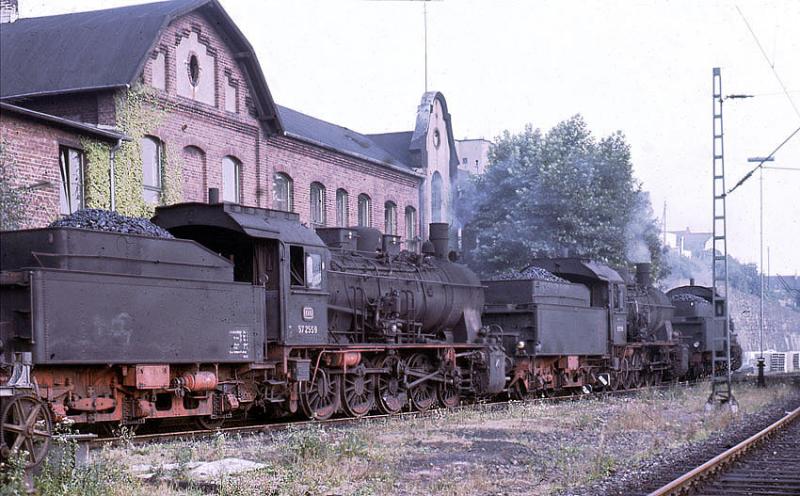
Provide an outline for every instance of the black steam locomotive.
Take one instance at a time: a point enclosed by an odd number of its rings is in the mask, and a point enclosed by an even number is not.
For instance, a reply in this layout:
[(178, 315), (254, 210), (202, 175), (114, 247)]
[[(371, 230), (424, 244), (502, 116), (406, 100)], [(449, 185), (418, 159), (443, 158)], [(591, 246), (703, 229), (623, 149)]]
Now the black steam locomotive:
[(51, 228), (1, 233), (0, 241), (0, 457), (21, 448), (29, 452), (31, 466), (43, 460), (54, 421), (68, 418), (81, 425), (136, 425), (157, 419), (188, 418), (208, 429), (252, 410), (277, 416), (296, 412), (321, 420), (340, 412), (357, 418), (375, 409), (392, 414), (407, 406), (423, 412), (437, 404), (449, 408), (464, 398), (488, 397), (507, 392), (518, 397), (576, 387), (632, 387), (686, 375), (689, 365), (689, 347), (672, 333), (670, 300), (649, 286), (644, 265), (637, 281), (626, 281), (610, 268), (584, 259), (534, 260), (533, 265), (549, 278), (521, 276), (511, 281), (481, 281), (467, 268), (449, 260), (447, 224), (431, 224), (431, 238), (418, 254), (399, 250), (399, 239), (370, 228), (306, 228), (293, 213), (237, 205), (188, 203), (158, 208), (153, 222), (175, 236), (162, 238), (73, 228)]

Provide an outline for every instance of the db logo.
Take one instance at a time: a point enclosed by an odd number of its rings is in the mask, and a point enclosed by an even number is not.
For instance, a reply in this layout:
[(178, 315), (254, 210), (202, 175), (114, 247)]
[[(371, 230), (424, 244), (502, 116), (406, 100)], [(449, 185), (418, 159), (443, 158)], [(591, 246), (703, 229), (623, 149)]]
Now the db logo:
[(302, 316), (304, 320), (309, 321), (314, 319), (314, 309), (315, 308), (306, 306), (307, 307), (303, 307), (302, 312)]

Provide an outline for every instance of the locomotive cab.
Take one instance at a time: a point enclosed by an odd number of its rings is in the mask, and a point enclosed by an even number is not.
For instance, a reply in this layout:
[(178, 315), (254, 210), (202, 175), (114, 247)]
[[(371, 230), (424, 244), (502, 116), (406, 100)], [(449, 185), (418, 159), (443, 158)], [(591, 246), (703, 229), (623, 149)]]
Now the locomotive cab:
[(323, 344), (327, 342), (327, 281), (326, 268), (329, 263), (329, 251), (314, 231), (299, 223), (299, 216), (295, 213), (223, 203), (213, 204), (185, 203), (158, 208), (152, 222), (169, 231), (176, 237), (193, 240), (233, 262), (236, 280), (263, 287), (265, 293), (267, 342), (295, 345)]

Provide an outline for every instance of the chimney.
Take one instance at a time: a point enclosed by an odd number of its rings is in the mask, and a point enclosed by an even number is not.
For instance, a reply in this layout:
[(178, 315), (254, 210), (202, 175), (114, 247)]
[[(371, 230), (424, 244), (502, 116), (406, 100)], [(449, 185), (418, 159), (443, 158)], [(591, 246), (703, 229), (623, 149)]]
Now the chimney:
[(650, 287), (652, 283), (651, 282), (651, 263), (635, 263), (636, 271), (635, 279), (638, 285), (642, 287)]
[(430, 242), (433, 243), (435, 251), (435, 256), (440, 259), (447, 259), (449, 248), (449, 223), (431, 223), (429, 226)]
[(16, 21), (19, 15), (18, 10), (18, 0), (0, 0), (0, 23), (12, 23)]
[(220, 193), (218, 188), (209, 188), (208, 191), (208, 203), (211, 204), (216, 204), (220, 203), (219, 197)]

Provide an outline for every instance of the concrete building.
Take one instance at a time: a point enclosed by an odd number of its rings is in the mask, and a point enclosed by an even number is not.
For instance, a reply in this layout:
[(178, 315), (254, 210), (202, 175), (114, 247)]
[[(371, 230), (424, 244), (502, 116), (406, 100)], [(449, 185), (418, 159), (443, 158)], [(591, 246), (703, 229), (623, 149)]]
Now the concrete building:
[(470, 139), (456, 140), (456, 148), (460, 160), (459, 165), (459, 171), (463, 172), (470, 175), (481, 175), (485, 172), (489, 159), (489, 153), (492, 142), (485, 139), (479, 138), (477, 139)]

